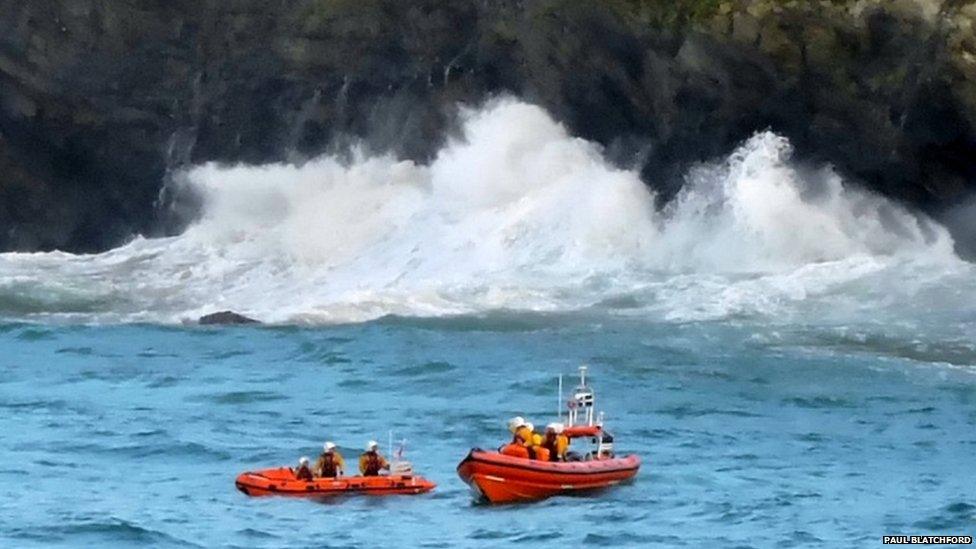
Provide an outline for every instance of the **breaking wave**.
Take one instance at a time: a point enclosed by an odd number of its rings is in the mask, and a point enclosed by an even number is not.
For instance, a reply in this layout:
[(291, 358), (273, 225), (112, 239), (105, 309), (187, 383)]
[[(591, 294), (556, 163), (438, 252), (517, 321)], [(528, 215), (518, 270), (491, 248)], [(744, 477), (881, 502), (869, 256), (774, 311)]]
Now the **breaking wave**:
[(848, 187), (830, 167), (808, 168), (793, 163), (789, 141), (769, 131), (756, 134), (724, 160), (691, 169), (682, 192), (662, 211), (654, 209), (654, 196), (635, 171), (615, 168), (603, 159), (599, 146), (571, 136), (541, 108), (506, 98), (464, 114), (463, 137), (449, 142), (429, 165), (360, 154), (350, 161), (326, 155), (301, 165), (232, 166), (202, 165), (186, 173), (186, 184), (203, 198), (203, 216), (179, 237), (137, 240), (96, 256), (55, 253), (0, 255), (0, 316), (102, 322), (178, 322), (227, 308), (273, 323), (358, 322), (386, 315), (427, 316), (479, 313), (497, 309), (544, 311), (598, 309), (679, 321), (760, 315), (793, 318), (875, 314), (880, 310), (914, 313), (958, 307), (958, 294), (972, 292), (972, 268), (953, 255), (951, 238), (943, 227), (878, 196)]

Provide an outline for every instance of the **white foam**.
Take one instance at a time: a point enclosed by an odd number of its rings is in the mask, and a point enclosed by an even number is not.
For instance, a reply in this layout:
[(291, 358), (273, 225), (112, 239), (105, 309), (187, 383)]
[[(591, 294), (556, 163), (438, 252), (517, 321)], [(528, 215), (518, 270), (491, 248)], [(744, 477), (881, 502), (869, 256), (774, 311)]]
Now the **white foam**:
[(449, 142), (430, 165), (359, 155), (352, 163), (325, 156), (302, 165), (199, 166), (185, 178), (204, 198), (204, 216), (181, 236), (156, 240), (139, 239), (102, 255), (76, 256), (61, 253), (0, 255), (0, 312), (6, 295), (21, 299), (9, 315), (61, 315), (84, 320), (176, 322), (220, 309), (232, 309), (271, 322), (341, 322), (366, 320), (387, 314), (434, 315), (479, 312), (492, 309), (569, 310), (591, 306), (616, 296), (633, 295), (639, 306), (628, 311), (676, 320), (721, 318), (745, 314), (788, 314), (847, 290), (871, 293), (857, 284), (880, 277), (891, 284), (888, 300), (919, 284), (938, 284), (944, 273), (967, 268), (952, 254), (952, 241), (943, 228), (880, 197), (846, 187), (831, 169), (801, 170), (791, 163), (789, 142), (771, 132), (758, 133), (723, 161), (691, 170), (686, 187), (664, 212), (655, 212), (654, 198), (635, 171), (617, 169), (605, 162), (598, 146), (572, 136), (538, 107), (506, 98), (465, 114), (464, 139)]

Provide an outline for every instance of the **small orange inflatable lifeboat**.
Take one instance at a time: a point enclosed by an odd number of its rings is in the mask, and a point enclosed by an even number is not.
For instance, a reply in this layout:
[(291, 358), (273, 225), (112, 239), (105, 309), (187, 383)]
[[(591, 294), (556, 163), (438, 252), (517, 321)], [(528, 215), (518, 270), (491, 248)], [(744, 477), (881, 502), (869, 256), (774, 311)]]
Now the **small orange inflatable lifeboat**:
[(434, 483), (422, 477), (411, 474), (394, 474), (386, 476), (356, 476), (332, 478), (315, 478), (311, 481), (296, 479), (293, 469), (286, 467), (241, 473), (236, 479), (235, 484), (238, 490), (249, 496), (269, 496), (273, 495), (317, 498), (353, 494), (380, 495), (417, 494), (428, 492), (437, 487)]

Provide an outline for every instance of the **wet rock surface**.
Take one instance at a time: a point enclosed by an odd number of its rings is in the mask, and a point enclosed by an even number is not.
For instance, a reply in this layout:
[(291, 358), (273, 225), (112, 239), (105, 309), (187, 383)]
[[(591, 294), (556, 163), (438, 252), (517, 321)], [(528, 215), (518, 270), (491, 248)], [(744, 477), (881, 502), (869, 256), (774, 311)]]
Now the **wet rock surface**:
[(453, 129), (458, 104), (476, 105), (495, 94), (512, 93), (544, 106), (578, 135), (604, 144), (609, 157), (622, 166), (638, 166), (663, 203), (675, 194), (688, 164), (722, 155), (752, 133), (768, 127), (791, 138), (801, 159), (832, 163), (851, 180), (939, 216), (966, 201), (976, 185), (976, 9), (972, 2), (923, 0), (844, 2), (588, 0), (418, 1), (339, 0), (123, 3), (107, 0), (76, 0), (43, 3), (0, 1), (0, 249), (94, 251), (117, 245), (136, 232), (151, 236), (179, 232), (197, 211), (193, 200), (177, 199), (164, 188), (186, 165), (203, 162), (300, 161), (323, 151), (343, 151), (351, 142), (419, 161), (429, 160)]
[(198, 320), (199, 325), (231, 325), (254, 324), (259, 324), (259, 321), (231, 311), (223, 311), (201, 316)]

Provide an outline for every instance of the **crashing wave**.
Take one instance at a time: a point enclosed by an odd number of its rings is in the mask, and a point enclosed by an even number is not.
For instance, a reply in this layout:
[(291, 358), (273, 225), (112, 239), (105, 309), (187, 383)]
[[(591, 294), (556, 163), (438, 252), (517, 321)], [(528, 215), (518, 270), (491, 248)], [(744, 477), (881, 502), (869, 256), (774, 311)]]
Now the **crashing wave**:
[(654, 209), (654, 196), (635, 172), (610, 166), (596, 144), (571, 136), (540, 107), (505, 98), (466, 113), (462, 138), (449, 142), (429, 165), (359, 154), (350, 162), (326, 155), (301, 165), (198, 166), (186, 174), (185, 183), (204, 200), (203, 216), (180, 237), (141, 239), (97, 256), (57, 253), (0, 255), (0, 314), (9, 318), (65, 318), (73, 320), (177, 322), (216, 310), (232, 309), (269, 322), (355, 322), (386, 315), (425, 316), (474, 313), (497, 309), (548, 311), (574, 310), (627, 300), (626, 312), (670, 320), (713, 319), (744, 315), (791, 315), (821, 309), (826, 313), (912, 303), (912, 297), (950, 276), (966, 280), (969, 267), (954, 256), (946, 229), (883, 198), (847, 186), (831, 168), (807, 169), (793, 164), (789, 141), (771, 132), (759, 132), (721, 162), (692, 168), (682, 191), (662, 212)]

